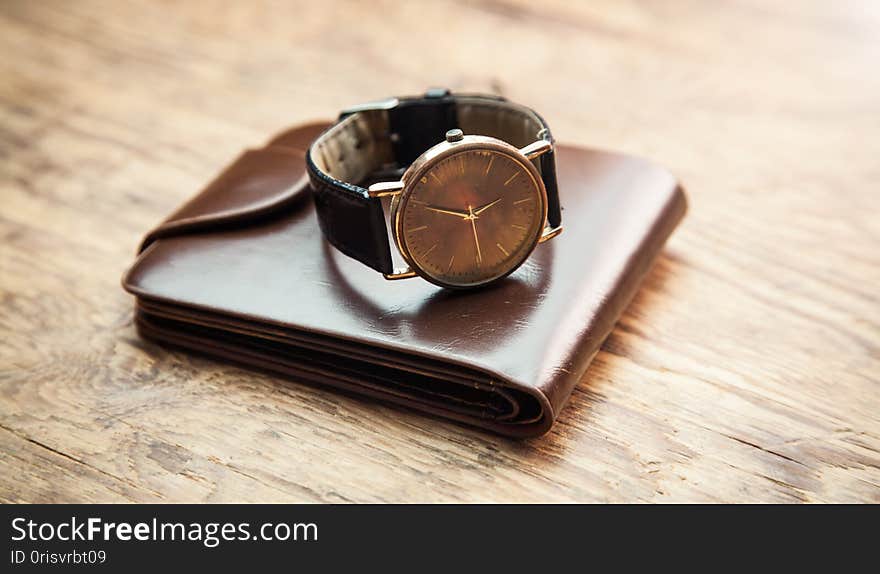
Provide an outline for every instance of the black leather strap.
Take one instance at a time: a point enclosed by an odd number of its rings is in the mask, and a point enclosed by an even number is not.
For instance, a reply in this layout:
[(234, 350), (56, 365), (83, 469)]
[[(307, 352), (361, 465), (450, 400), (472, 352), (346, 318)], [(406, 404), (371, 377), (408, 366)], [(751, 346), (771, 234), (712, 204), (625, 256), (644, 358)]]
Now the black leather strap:
[(555, 158), (555, 149), (551, 150), (539, 157), (539, 167), (546, 191), (548, 203), (548, 224), (553, 228), (559, 227), (562, 223), (562, 208), (559, 198)]
[[(342, 252), (383, 273), (393, 273), (393, 268), (386, 224), (381, 199), (370, 197), (367, 189), (358, 185), (379, 170), (405, 167), (432, 146), (444, 140), (445, 132), (460, 127), (465, 133), (492, 136), (521, 148), (540, 138), (553, 142), (547, 123), (532, 110), (495, 96), (477, 95), (452, 95), (446, 90), (432, 90), (420, 97), (401, 98), (364, 106), (342, 114), (339, 122), (326, 131), (313, 142), (307, 155), (307, 168), (311, 181), (320, 226), (328, 241)], [(556, 180), (555, 158), (552, 150), (535, 161), (544, 182), (548, 198), (548, 222), (553, 228), (561, 224), (561, 211)]]
[[(314, 200), (320, 228), (329, 242), (344, 253), (380, 272), (388, 274), (394, 272), (383, 209), (380, 199), (368, 197), (366, 189), (335, 180), (311, 166), (309, 168)], [(311, 159), (307, 157), (307, 164), (311, 164)]]
[(429, 148), (444, 140), (447, 131), (459, 127), (456, 114), (455, 99), (447, 90), (429, 91), (423, 98), (408, 98), (400, 99), (398, 105), (388, 112), (390, 132), (392, 136), (392, 147), (396, 162), (401, 167), (409, 165)]

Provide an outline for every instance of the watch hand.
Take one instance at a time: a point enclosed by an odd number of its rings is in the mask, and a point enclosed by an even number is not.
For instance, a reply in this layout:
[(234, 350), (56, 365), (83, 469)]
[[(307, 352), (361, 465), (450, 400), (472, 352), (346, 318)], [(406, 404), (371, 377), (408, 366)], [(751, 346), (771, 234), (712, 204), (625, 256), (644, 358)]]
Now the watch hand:
[(473, 215), (477, 216), (488, 209), (496, 204), (501, 201), (502, 198), (499, 198), (473, 211)]
[(477, 263), (479, 266), (482, 262), (482, 259), (480, 247), (475, 224), (476, 219), (475, 214), (470, 206), (468, 206), (468, 217), (471, 223), (475, 242), (477, 258)]
[(471, 215), (465, 212), (453, 210), (444, 209), (431, 206), (424, 207), (429, 210), (437, 212), (446, 214), (453, 215), (466, 219)]

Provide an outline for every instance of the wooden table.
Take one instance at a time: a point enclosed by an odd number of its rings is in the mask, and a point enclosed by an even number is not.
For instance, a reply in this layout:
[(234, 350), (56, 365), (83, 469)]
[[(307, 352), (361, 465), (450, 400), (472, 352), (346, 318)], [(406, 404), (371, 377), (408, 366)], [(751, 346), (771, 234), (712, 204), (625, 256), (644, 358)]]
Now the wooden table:
[[(765, 2), (526, 2), (331, 4), (280, 5), (20, 0), (0, 3), (0, 199), (0, 501), (880, 501), (880, 10), (873, 0), (772, 5)], [(244, 149), (289, 124), (331, 116), (347, 103), (418, 91), (434, 84), (461, 90), (499, 92), (541, 110), (561, 141), (643, 154), (671, 168), (690, 191), (691, 211), (575, 393), (553, 432), (538, 440), (516, 441), (163, 348), (138, 338), (132, 324), (132, 299), (118, 286), (141, 235)]]

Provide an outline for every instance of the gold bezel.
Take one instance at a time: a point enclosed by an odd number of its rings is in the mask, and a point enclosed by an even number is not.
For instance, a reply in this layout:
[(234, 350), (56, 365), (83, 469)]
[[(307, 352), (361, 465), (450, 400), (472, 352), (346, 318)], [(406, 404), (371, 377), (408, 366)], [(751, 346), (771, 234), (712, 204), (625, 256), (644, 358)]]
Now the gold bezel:
[[(452, 142), (444, 141), (432, 147), (413, 162), (403, 175), (402, 180), (404, 186), (401, 192), (393, 196), (391, 206), (392, 236), (401, 255), (413, 272), (428, 281), (445, 288), (456, 289), (468, 289), (488, 285), (504, 278), (518, 268), (531, 254), (543, 236), (548, 210), (547, 192), (539, 172), (532, 162), (517, 148), (501, 140), (487, 136), (467, 135), (460, 140)], [(528, 249), (524, 250), (521, 259), (504, 272), (483, 282), (463, 284), (453, 284), (442, 281), (425, 272), (412, 258), (406, 245), (401, 230), (403, 212), (416, 184), (424, 174), (439, 162), (453, 154), (475, 150), (488, 150), (503, 154), (520, 164), (530, 176), (538, 192), (541, 204), (541, 224), (537, 227)]]

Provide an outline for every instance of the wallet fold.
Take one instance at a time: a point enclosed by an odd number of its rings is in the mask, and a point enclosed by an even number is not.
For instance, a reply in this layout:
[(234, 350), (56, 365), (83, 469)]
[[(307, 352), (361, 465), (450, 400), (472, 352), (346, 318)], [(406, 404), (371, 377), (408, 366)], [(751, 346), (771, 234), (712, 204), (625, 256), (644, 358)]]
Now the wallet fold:
[(557, 151), (557, 173), (564, 214), (565, 233), (538, 247), (522, 267), (496, 286), (478, 291), (449, 292), (419, 279), (392, 282), (327, 245), (318, 228), (303, 159), (310, 142), (329, 124), (315, 123), (287, 129), (263, 147), (245, 151), (194, 197), (144, 237), (137, 259), (122, 279), (124, 288), (136, 296), (136, 325), (146, 338), (283, 375), (296, 381), (332, 387), (432, 413), (511, 436), (534, 436), (548, 431), (665, 242), (686, 212), (686, 198), (674, 178), (662, 168), (630, 156), (560, 145)]

